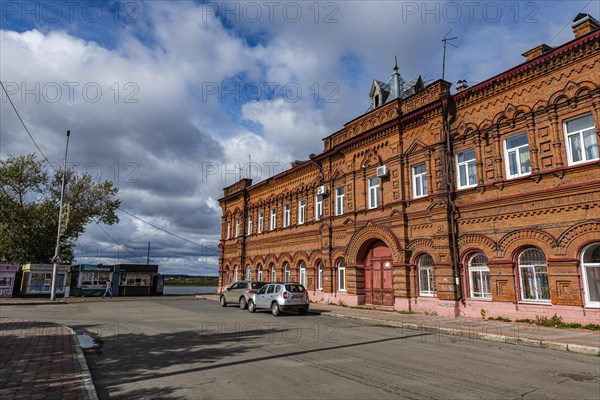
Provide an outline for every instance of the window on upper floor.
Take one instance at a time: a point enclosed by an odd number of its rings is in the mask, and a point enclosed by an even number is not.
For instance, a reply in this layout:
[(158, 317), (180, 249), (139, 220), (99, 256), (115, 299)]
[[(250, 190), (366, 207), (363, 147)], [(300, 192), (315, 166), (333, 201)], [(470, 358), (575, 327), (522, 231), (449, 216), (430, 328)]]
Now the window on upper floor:
[(249, 216), (248, 219), (247, 235), (251, 235), (252, 234), (253, 224), (253, 220), (252, 216)]
[(231, 231), (231, 223), (229, 222), (227, 222), (227, 228), (226, 235), (226, 239), (230, 239)]
[(274, 208), (273, 207), (270, 211), (270, 230), (272, 230), (276, 229), (276, 209)]
[(368, 209), (373, 209), (379, 206), (379, 177), (373, 177), (368, 179)]
[(470, 149), (463, 152), (458, 153), (456, 157), (457, 159), (457, 179), (458, 177), (457, 185), (458, 189), (473, 187), (477, 185), (476, 166), (475, 157), (475, 153), (474, 149)]
[(258, 220), (257, 233), (262, 233), (264, 224), (264, 219), (263, 212), (259, 212), (258, 216)]
[(504, 140), (506, 170), (507, 178), (510, 179), (528, 175), (531, 173), (530, 162), (530, 156), (528, 146), (528, 139), (526, 133), (521, 133), (508, 138)]
[(240, 232), (240, 221), (241, 220), (237, 219), (235, 221), (235, 237), (237, 238), (239, 236)]
[(344, 187), (341, 187), (336, 189), (336, 210), (335, 214), (338, 215), (342, 215), (344, 212), (344, 198), (345, 196)]
[(569, 165), (574, 165), (580, 163), (591, 161), (599, 159), (599, 153), (593, 117), (590, 113), (564, 122), (564, 130), (566, 137), (566, 144)]
[(298, 224), (304, 224), (306, 216), (306, 200), (302, 199), (304, 200), (299, 200), (298, 205)]
[(425, 163), (416, 165), (412, 168), (413, 174), (413, 197), (416, 198), (427, 196), (428, 192), (427, 186), (426, 167)]
[(317, 195), (315, 201), (315, 220), (319, 220), (322, 218), (323, 214), (323, 196), (321, 195)]
[(291, 208), (289, 204), (285, 205), (284, 204), (283, 215), (283, 227), (288, 227), (290, 224), (290, 212)]

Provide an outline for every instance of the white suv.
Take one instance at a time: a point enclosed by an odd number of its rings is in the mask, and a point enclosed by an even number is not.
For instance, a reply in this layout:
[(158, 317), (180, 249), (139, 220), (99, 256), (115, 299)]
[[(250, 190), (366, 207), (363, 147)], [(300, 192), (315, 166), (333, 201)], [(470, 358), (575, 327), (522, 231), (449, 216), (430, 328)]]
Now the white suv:
[(258, 309), (270, 309), (272, 314), (276, 317), (281, 312), (292, 311), (296, 311), (301, 315), (305, 315), (309, 307), (309, 300), (307, 292), (304, 286), (298, 283), (269, 283), (261, 288), (258, 292), (250, 295), (248, 301), (248, 310), (253, 313)]

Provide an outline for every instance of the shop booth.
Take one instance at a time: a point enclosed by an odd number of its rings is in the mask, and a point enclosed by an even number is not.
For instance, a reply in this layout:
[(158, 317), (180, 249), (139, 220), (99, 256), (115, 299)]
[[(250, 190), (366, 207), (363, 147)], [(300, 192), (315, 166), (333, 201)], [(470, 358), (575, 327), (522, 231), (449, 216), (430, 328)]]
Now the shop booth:
[(12, 297), (17, 273), (20, 267), (18, 264), (0, 264), (0, 297)]
[(157, 294), (156, 285), (157, 280), (155, 278), (158, 274), (158, 265), (126, 264), (115, 264), (115, 278), (113, 281), (114, 285), (118, 281), (118, 288), (114, 288), (118, 291), (118, 296), (148, 296)]
[[(20, 292), (22, 296), (37, 297), (50, 296), (52, 287), (53, 264), (37, 264), (30, 263), (23, 265), (23, 274)], [(64, 296), (65, 292), (65, 285), (70, 266), (65, 264), (57, 264), (56, 287), (56, 295)]]
[(111, 290), (114, 296), (118, 291), (118, 284), (115, 278), (115, 265), (89, 264), (79, 264), (71, 267), (71, 288), (70, 292), (71, 296), (84, 297), (98, 297), (104, 294), (106, 287), (106, 282), (109, 278), (113, 284)]

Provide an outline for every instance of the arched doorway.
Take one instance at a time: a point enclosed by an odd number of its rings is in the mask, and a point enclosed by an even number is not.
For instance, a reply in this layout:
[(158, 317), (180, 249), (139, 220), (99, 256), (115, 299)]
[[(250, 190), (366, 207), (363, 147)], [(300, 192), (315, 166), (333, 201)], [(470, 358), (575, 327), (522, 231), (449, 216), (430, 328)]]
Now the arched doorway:
[(371, 245), (364, 259), (365, 298), (365, 304), (390, 306), (394, 306), (393, 281), (393, 272), (392, 253), (385, 243), (381, 241), (377, 241)]

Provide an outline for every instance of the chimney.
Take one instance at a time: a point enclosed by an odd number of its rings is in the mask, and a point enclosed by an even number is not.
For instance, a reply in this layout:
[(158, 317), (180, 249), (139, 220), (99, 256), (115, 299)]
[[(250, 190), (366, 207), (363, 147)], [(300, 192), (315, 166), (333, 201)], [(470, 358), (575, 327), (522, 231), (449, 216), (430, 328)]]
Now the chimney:
[(527, 62), (528, 61), (533, 59), (544, 54), (553, 49), (553, 48), (545, 44), (541, 44), (521, 54), (526, 58)]
[(459, 80), (456, 85), (457, 94), (463, 91), (469, 87), (469, 86), (466, 80)]
[(600, 28), (600, 23), (594, 18), (590, 15), (585, 13), (579, 13), (573, 21), (572, 26), (573, 32), (576, 38), (578, 38), (596, 30)]

